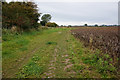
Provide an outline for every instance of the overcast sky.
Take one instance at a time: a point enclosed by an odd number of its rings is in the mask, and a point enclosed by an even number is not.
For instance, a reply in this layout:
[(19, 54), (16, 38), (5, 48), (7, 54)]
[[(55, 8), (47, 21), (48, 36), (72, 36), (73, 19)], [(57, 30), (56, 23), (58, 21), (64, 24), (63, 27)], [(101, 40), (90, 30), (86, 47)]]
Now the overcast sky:
[[(38, 6), (39, 12), (44, 14), (48, 13), (52, 15), (52, 17), (51, 22), (55, 22), (60, 25), (79, 25), (88, 24), (92, 25), (97, 24), (101, 25), (104, 24), (118, 24), (118, 2), (119, 0), (90, 0), (89, 1), (87, 0), (58, 0), (54, 1), (56, 0), (34, 0)], [(5, 0), (8, 1), (12, 1), (10, 0)], [(17, 1), (21, 1), (23, 0), (19, 0)]]

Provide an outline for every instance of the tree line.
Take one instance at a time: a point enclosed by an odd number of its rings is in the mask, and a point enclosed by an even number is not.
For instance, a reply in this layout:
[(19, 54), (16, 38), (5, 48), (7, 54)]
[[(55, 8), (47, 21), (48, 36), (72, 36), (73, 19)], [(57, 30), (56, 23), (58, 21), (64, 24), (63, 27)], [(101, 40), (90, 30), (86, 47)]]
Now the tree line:
[[(2, 28), (10, 29), (14, 26), (15, 27), (20, 31), (28, 30), (33, 28), (37, 29), (39, 25), (38, 20), (39, 22), (39, 18), (41, 15), (41, 13), (38, 13), (38, 9), (36, 4), (33, 2), (12, 2), (6, 3), (8, 2), (2, 2)], [(42, 26), (44, 26), (50, 21), (51, 17), (51, 16), (50, 14), (47, 14), (43, 15), (41, 19), (43, 20), (40, 22)]]

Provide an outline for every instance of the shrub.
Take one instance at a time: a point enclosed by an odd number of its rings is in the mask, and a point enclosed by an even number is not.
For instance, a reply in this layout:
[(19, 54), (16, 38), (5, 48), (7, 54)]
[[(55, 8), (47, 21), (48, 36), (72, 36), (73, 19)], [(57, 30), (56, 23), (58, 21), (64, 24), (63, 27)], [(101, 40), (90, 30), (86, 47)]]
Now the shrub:
[(48, 22), (47, 24), (46, 22), (46, 26), (51, 27), (57, 27), (58, 25), (57, 24), (53, 22), (52, 24), (52, 22)]
[(68, 25), (68, 27), (73, 27), (70, 25)]

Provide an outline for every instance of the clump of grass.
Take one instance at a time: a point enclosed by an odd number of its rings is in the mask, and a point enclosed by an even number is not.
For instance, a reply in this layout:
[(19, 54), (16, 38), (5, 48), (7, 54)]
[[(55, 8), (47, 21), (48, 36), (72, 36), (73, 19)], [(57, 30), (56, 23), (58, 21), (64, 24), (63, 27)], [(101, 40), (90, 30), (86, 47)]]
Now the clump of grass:
[(7, 55), (12, 54), (12, 51), (8, 49), (8, 50), (3, 51), (2, 54), (3, 55)]
[(19, 39), (21, 40), (17, 40), (16, 43), (17, 44), (21, 46), (24, 46), (28, 44), (30, 42), (28, 40), (24, 39)]
[(39, 56), (33, 56), (31, 60), (28, 64), (23, 67), (19, 73), (17, 73), (17, 77), (20, 78), (26, 78), (30, 76), (35, 75), (37, 77), (39, 77), (40, 74), (43, 73), (43, 66), (42, 66), (37, 62), (41, 59), (40, 58)]
[(69, 42), (69, 40), (66, 40), (66, 42)]
[(43, 70), (43, 67), (38, 65), (34, 62), (30, 62), (30, 63), (22, 68), (21, 73), (20, 71), (17, 75), (18, 78), (27, 78), (29, 76), (36, 75), (38, 78), (40, 73), (41, 74)]
[(85, 69), (85, 66), (81, 65), (76, 65), (78, 64), (74, 65), (75, 69), (77, 70), (81, 70)]
[(50, 41), (45, 44), (49, 45), (54, 44), (55, 45), (58, 43), (56, 42), (50, 42)]

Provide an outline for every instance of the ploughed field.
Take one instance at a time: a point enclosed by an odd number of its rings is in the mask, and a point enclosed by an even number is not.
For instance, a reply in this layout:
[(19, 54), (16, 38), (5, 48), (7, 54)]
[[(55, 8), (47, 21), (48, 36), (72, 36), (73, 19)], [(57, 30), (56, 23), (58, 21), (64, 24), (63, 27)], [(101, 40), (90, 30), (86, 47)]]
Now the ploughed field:
[(120, 56), (119, 57), (120, 51), (119, 52), (120, 47), (119, 44), (120, 44), (119, 40), (118, 36), (119, 37), (118, 31), (118, 27), (80, 27), (82, 28), (75, 29), (71, 31), (74, 36), (79, 39), (81, 40), (79, 41), (83, 41), (85, 46), (89, 46), (93, 49), (97, 48), (98, 49), (100, 50), (105, 54), (111, 55), (110, 56), (113, 60), (113, 62), (110, 62), (117, 67), (118, 67), (118, 59)]
[(117, 36), (117, 28), (93, 28), (84, 27), (80, 28), (51, 28), (43, 30), (29, 32), (25, 32), (21, 34), (11, 33), (10, 31), (4, 30), (3, 29), (2, 46), (2, 72), (3, 78), (119, 78), (119, 72), (116, 66), (115, 65), (117, 62), (118, 52), (117, 43), (118, 45)]

